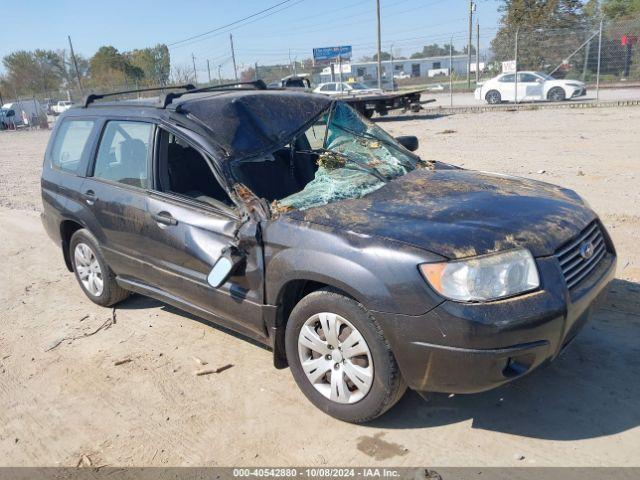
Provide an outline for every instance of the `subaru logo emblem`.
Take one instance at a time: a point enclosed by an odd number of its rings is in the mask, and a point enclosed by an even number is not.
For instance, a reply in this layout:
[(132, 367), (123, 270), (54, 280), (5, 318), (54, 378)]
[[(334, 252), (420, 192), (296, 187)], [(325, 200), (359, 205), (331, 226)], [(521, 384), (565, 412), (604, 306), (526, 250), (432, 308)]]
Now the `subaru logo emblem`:
[(595, 249), (593, 243), (590, 241), (586, 241), (582, 243), (580, 247), (579, 252), (582, 258), (586, 260), (592, 257)]

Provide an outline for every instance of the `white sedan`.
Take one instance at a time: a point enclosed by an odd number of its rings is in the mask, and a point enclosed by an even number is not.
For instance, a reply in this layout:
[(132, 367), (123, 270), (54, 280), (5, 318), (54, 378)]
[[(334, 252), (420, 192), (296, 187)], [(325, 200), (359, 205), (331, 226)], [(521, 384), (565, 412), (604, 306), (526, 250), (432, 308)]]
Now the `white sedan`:
[[(517, 101), (540, 101), (544, 100), (559, 101), (586, 95), (586, 85), (582, 82), (575, 80), (564, 80), (556, 79), (542, 72), (523, 71), (518, 73), (517, 82)], [(479, 85), (473, 94), (477, 100), (484, 100), (490, 104), (498, 104), (502, 102), (511, 102), (516, 101), (516, 78), (515, 73), (504, 73)]]
[(372, 94), (378, 94), (383, 92), (379, 89), (371, 88), (362, 83), (357, 82), (353, 83), (345, 82), (329, 82), (321, 84), (313, 90), (314, 93), (318, 93), (326, 95), (349, 95)]

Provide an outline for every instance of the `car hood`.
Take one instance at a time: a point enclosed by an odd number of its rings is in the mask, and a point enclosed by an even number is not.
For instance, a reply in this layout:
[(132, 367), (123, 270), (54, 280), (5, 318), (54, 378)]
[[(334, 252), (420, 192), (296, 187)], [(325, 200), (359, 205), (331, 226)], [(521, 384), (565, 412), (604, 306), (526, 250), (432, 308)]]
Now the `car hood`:
[(574, 192), (554, 185), (527, 179), (460, 169), (454, 170), (444, 169), (438, 170), (419, 169), (390, 182), (381, 188), (361, 198), (345, 200), (318, 207), (290, 212), (286, 215), (298, 221), (315, 223), (361, 235), (384, 237), (418, 247), (451, 259), (478, 255), (520, 247), (528, 248), (535, 257), (551, 255), (564, 243), (576, 235), (594, 219), (595, 215)]

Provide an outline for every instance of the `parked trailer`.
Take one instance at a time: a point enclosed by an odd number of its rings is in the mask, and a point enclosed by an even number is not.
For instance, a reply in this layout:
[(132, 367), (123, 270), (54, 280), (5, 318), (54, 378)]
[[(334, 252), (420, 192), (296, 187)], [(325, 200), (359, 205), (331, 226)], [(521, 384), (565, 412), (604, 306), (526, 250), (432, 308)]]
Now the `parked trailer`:
[(366, 117), (371, 118), (375, 112), (384, 117), (391, 110), (401, 109), (407, 111), (417, 112), (422, 109), (422, 105), (436, 101), (435, 99), (421, 100), (421, 95), (425, 90), (411, 90), (413, 91), (395, 92), (389, 92), (361, 95), (346, 95), (338, 96), (338, 98), (352, 106)]

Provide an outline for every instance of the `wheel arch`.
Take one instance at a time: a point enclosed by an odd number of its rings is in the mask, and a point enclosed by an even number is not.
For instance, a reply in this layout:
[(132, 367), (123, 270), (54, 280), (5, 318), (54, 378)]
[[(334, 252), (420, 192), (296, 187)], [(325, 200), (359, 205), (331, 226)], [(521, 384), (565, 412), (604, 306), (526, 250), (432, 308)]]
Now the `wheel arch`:
[(295, 306), (304, 298), (310, 294), (319, 290), (328, 289), (341, 294), (358, 302), (363, 303), (357, 298), (361, 295), (353, 295), (353, 289), (333, 279), (322, 278), (309, 274), (298, 278), (288, 280), (286, 283), (282, 284), (277, 294), (275, 303), (276, 307), (276, 324), (273, 333), (274, 338), (272, 342), (274, 359), (274, 366), (277, 368), (286, 368), (288, 365), (284, 340), (286, 327), (291, 313)]
[(61, 222), (60, 227), (60, 232), (61, 244), (63, 252), (63, 256), (67, 269), (71, 272), (73, 272), (73, 264), (70, 257), (70, 253), (69, 249), (70, 243), (71, 238), (75, 232), (85, 227), (80, 223), (77, 220), (66, 219)]

